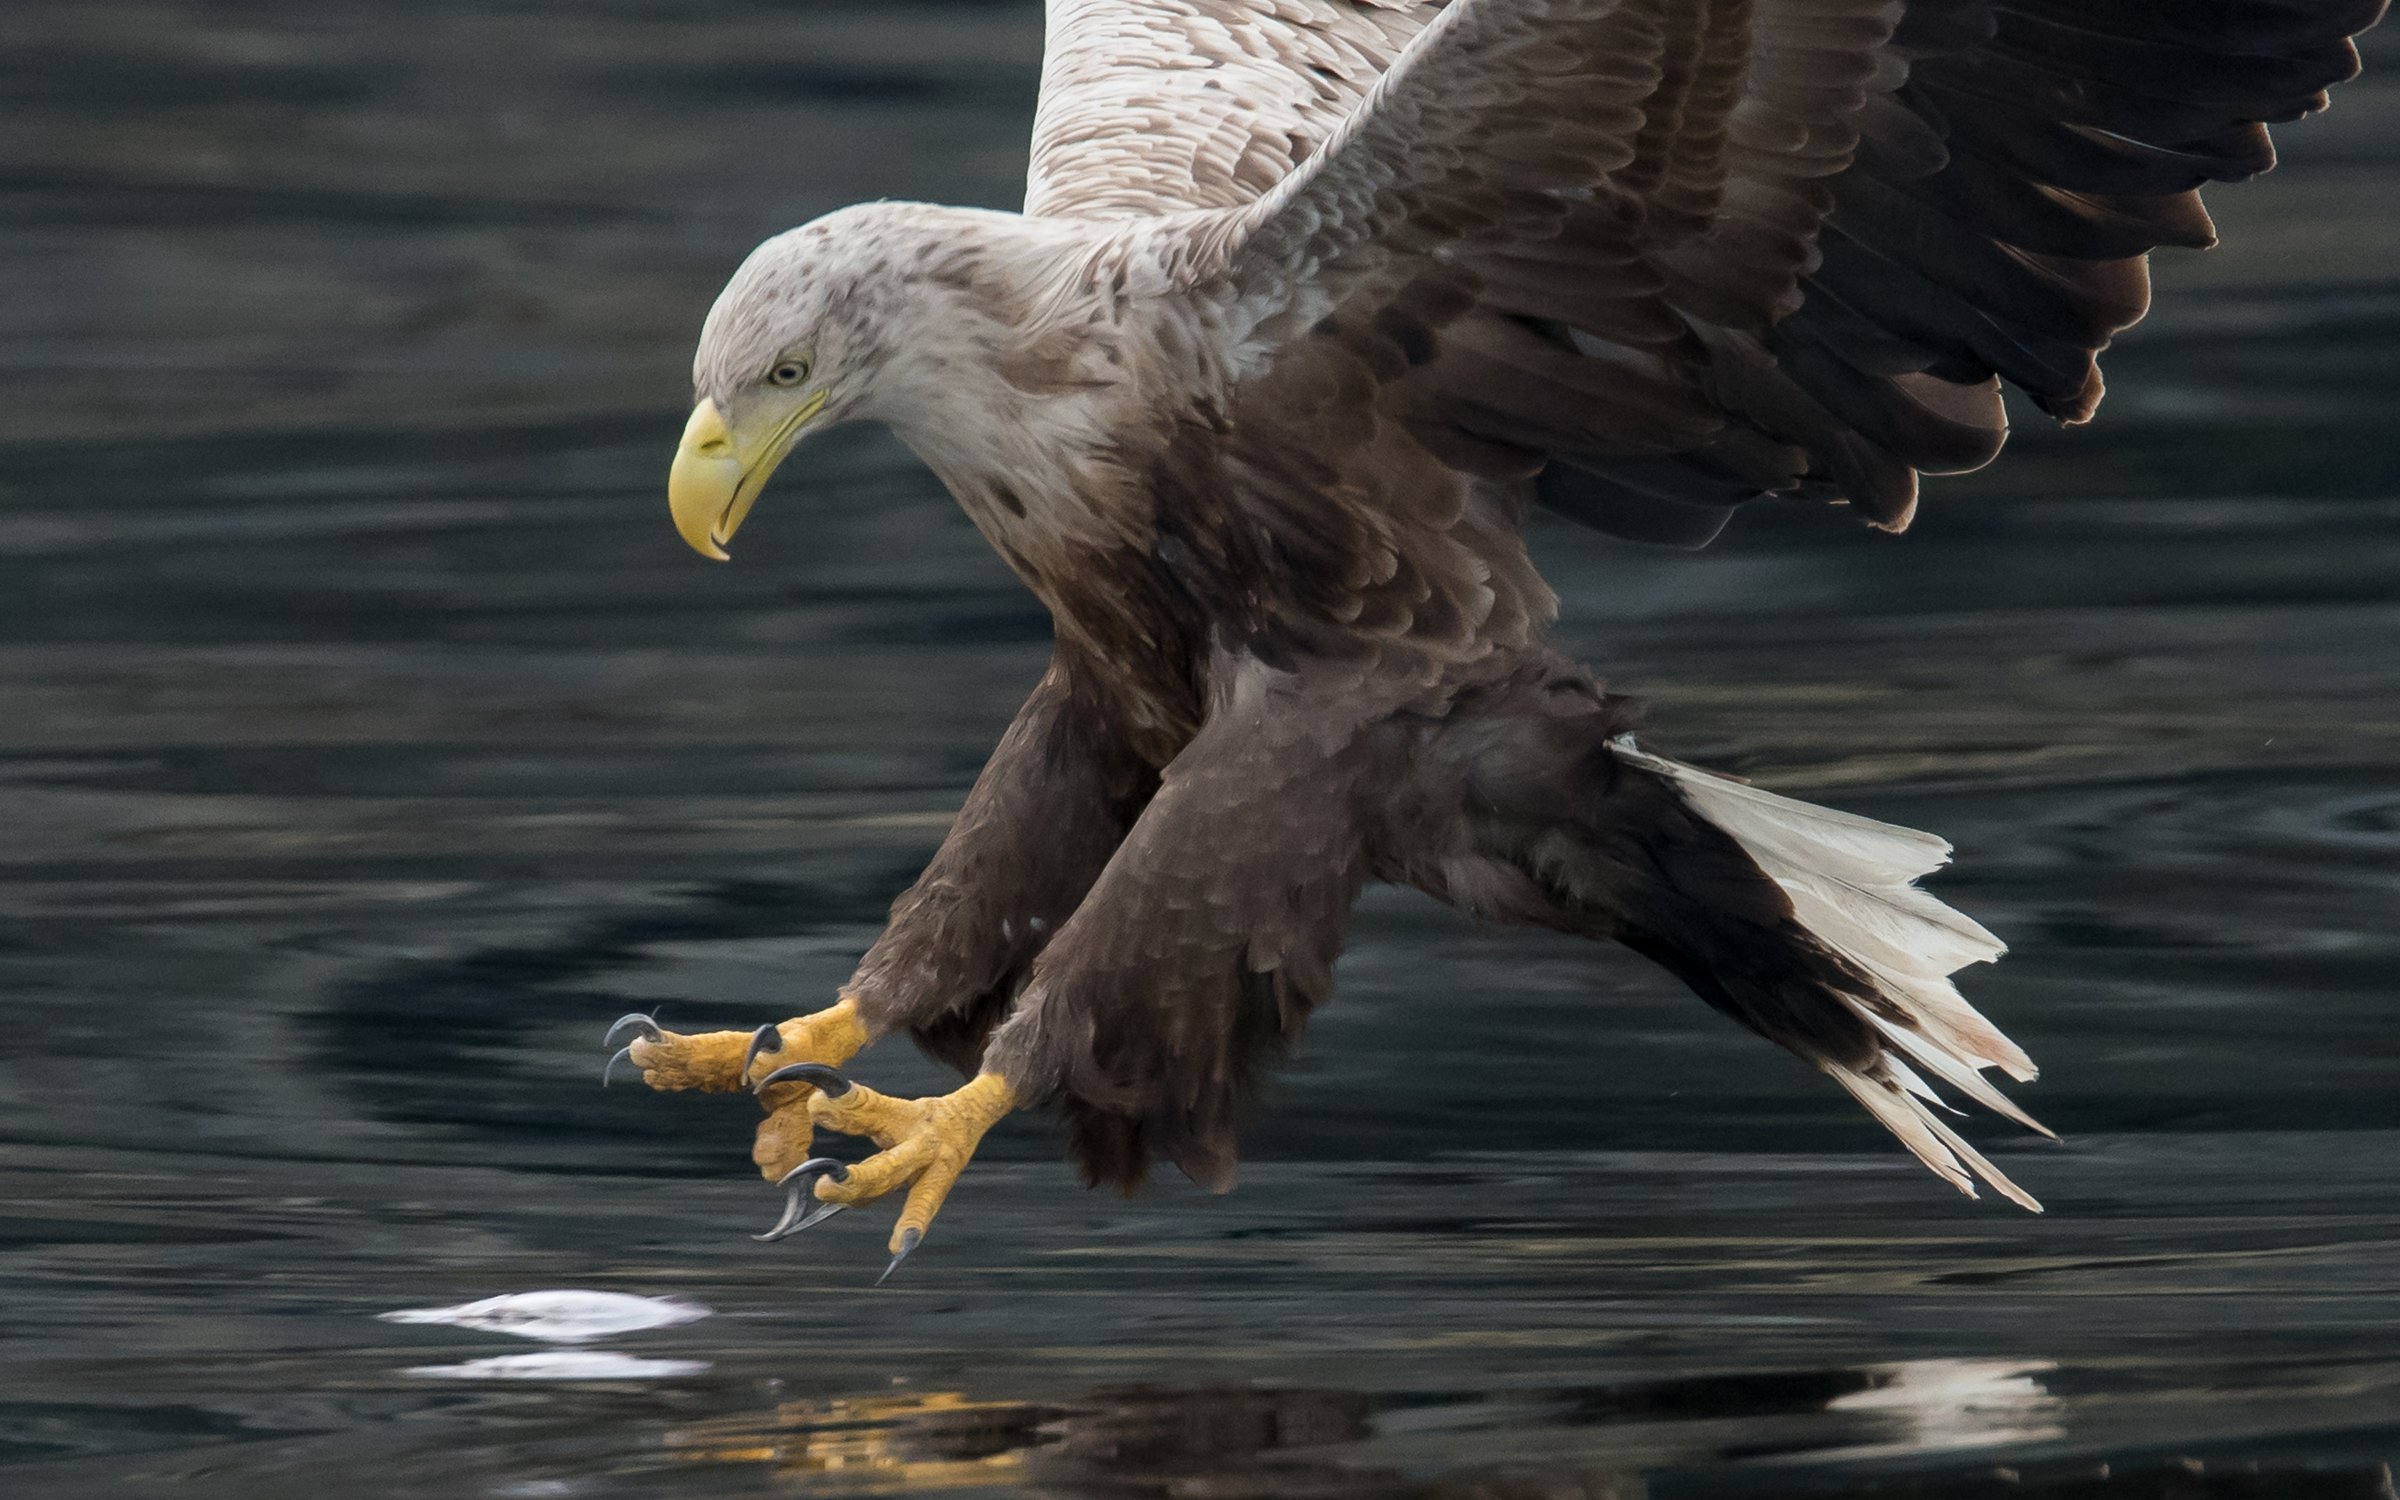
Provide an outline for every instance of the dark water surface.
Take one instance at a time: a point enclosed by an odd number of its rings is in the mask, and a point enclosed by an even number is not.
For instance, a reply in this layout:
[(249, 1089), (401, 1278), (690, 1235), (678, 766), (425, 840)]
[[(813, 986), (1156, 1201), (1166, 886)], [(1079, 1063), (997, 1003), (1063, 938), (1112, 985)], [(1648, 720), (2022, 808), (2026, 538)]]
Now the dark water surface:
[[(1414, 896), (1370, 894), (1342, 978), (1230, 1198), (1171, 1184), (1132, 1204), (1079, 1192), (1037, 1119), (1005, 1124), (920, 1255), (879, 1291), (880, 1214), (757, 1246), (777, 1199), (748, 1172), (746, 1104), (596, 1088), (599, 1030), (625, 1009), (744, 1028), (824, 1003), (926, 852), (1044, 657), (1046, 623), (926, 477), (880, 435), (840, 433), (788, 465), (727, 569), (702, 566), (669, 532), (660, 491), (695, 325), (724, 273), (762, 234), (861, 196), (1011, 201), (1040, 46), (1033, 0), (978, 5), (17, 3), (0, 83), (0, 1006), (0, 1495), (557, 1496), (1027, 1492), (1084, 1496), (2386, 1495), (2400, 1430), (2400, 592), (2400, 50), (2286, 143), (2281, 175), (2217, 197), (2227, 248), (2161, 266), (2162, 311), (2114, 357), (2115, 396), (2093, 432), (2028, 431), (1996, 471), (1941, 485), (1906, 540), (1870, 537), (1836, 514), (1767, 510), (1697, 558), (1542, 533), (1574, 647), (1654, 705), (1661, 746), (1957, 841), (1941, 890), (2016, 947), (1966, 986), (2047, 1068), (2028, 1100), (2065, 1147), (1971, 1127), (2050, 1213), (1964, 1202), (1929, 1179), (1821, 1079), (1730, 1027), (1631, 956), (1471, 927)], [(698, 1300), (713, 1317), (604, 1340), (575, 1368), (491, 1379), (538, 1346), (502, 1333), (377, 1322), (383, 1311), (572, 1287)], [(861, 1069), (896, 1090), (939, 1078), (891, 1046)]]

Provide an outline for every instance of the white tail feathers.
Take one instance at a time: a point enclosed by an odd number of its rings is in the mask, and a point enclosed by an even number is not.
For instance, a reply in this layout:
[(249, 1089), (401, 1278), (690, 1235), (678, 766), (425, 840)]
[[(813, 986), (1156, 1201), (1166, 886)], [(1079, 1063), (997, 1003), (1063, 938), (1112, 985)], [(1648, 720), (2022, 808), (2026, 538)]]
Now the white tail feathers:
[(1786, 798), (1638, 750), (1621, 738), (1613, 748), (1628, 762), (1670, 779), (1693, 809), (1736, 840), (1788, 897), (1798, 920), (1816, 941), (1872, 979), (1884, 1006), (1838, 997), (1883, 1036), (1882, 1056), (1861, 1069), (1821, 1060), (1821, 1066), (1935, 1173), (1972, 1198), (1977, 1176), (2013, 1202), (2038, 1213), (2041, 1207), (1932, 1112), (1947, 1107), (1923, 1074), (2029, 1129), (2052, 1134), (1986, 1081), (1980, 1070), (1995, 1067), (2021, 1082), (2037, 1076), (2027, 1055), (1962, 998), (1948, 976), (1965, 965), (1997, 959), (2006, 947), (1981, 926), (1911, 883), (1949, 860), (1950, 846), (1937, 836)]

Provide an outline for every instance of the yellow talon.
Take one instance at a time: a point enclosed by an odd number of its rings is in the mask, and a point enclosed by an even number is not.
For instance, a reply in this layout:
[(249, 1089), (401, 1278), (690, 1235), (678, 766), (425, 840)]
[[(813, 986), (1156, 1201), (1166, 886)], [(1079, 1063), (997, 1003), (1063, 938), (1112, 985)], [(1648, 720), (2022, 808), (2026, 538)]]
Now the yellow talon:
[[(644, 1082), (654, 1089), (723, 1092), (749, 1087), (779, 1067), (803, 1060), (837, 1066), (863, 1049), (871, 1039), (854, 997), (845, 996), (829, 1008), (750, 1033), (725, 1031), (688, 1035), (665, 1031), (644, 1015), (627, 1016), (611, 1031), (610, 1040), (628, 1028), (641, 1034), (620, 1054), (641, 1070)], [(815, 1090), (807, 1084), (785, 1083), (761, 1091), (759, 1098), (768, 1116), (760, 1125), (751, 1151), (753, 1161), (768, 1180), (778, 1180), (808, 1155), (813, 1127), (807, 1105)]]
[(636, 1039), (624, 1054), (641, 1072), (644, 1083), (657, 1090), (676, 1091), (695, 1089), (711, 1092), (729, 1091), (741, 1087), (741, 1059), (750, 1039), (747, 1033), (727, 1031), (684, 1035), (661, 1029), (656, 1040)]
[(796, 1165), (809, 1158), (813, 1139), (813, 1125), (806, 1098), (772, 1108), (757, 1128), (750, 1156), (763, 1178), (771, 1182), (781, 1181)]
[(914, 1099), (895, 1098), (855, 1084), (840, 1094), (816, 1092), (807, 1104), (814, 1123), (847, 1134), (867, 1136), (883, 1150), (851, 1167), (845, 1179), (819, 1178), (813, 1192), (820, 1201), (854, 1207), (913, 1183), (889, 1242), (895, 1265), (920, 1242), (988, 1129), (1017, 1105), (1014, 1091), (1004, 1078), (987, 1072), (950, 1094)]
[[(753, 1038), (741, 1072), (742, 1082), (753, 1087), (776, 1069), (800, 1060), (838, 1066), (862, 1049), (870, 1039), (854, 998), (846, 996), (829, 1009), (782, 1023), (770, 1034), (763, 1031)], [(758, 1128), (750, 1155), (763, 1178), (776, 1182), (809, 1156), (813, 1133), (809, 1102), (817, 1090), (806, 1084), (779, 1084), (757, 1092), (766, 1114)]]
[[(754, 1078), (788, 1062), (806, 1060), (838, 1065), (857, 1053), (870, 1040), (854, 999), (846, 995), (831, 1008), (783, 1022), (773, 1029), (778, 1045), (753, 1052), (753, 1045), (762, 1039), (755, 1033), (726, 1031), (687, 1035), (659, 1029), (656, 1038), (636, 1039), (626, 1053), (651, 1088), (669, 1091), (696, 1089), (712, 1092), (728, 1092), (750, 1086)], [(795, 1089), (765, 1101), (772, 1108), (805, 1097), (806, 1089)]]

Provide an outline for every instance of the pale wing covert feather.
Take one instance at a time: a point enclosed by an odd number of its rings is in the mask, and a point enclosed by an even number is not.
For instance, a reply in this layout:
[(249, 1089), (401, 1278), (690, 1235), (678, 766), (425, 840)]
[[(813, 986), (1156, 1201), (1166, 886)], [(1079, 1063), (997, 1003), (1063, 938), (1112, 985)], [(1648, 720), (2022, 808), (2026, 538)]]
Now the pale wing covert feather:
[(1346, 116), (1443, 0), (1047, 0), (1048, 35), (1025, 212), (1044, 217), (1117, 218), (1236, 206), (1260, 195), (1288, 175)]

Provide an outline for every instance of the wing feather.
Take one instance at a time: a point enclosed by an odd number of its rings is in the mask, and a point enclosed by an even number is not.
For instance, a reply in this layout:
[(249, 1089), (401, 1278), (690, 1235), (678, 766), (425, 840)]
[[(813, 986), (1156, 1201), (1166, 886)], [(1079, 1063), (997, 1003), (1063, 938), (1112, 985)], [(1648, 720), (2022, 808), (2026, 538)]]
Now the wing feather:
[[(2350, 36), (2379, 18), (2386, 0), (1150, 0), (1056, 0), (1031, 203), (1039, 211), (1109, 215), (1209, 210), (1195, 272), (1244, 311), (1247, 348), (1267, 359), (1297, 338), (1388, 337), (1374, 309), (1411, 293), (1425, 271), (1466, 294), (1449, 316), (1415, 321), (1411, 356), (1377, 395), (1428, 449), (1467, 472), (1500, 478), (1573, 465), (1539, 492), (1552, 507), (1624, 534), (1692, 538), (1741, 497), (1793, 492), (1849, 501), (1875, 524), (1898, 530), (1914, 515), (1918, 472), (1954, 472), (1990, 461), (2007, 436), (1996, 381), (2016, 384), (2063, 421), (2087, 420), (2102, 395), (2096, 356), (2148, 307), (2147, 251), (2214, 241), (2197, 189), (2273, 165), (2266, 125), (2310, 113), (2358, 66)], [(1492, 323), (1530, 331), (1550, 347), (1494, 377)], [(1657, 439), (1670, 432), (1691, 446), (1662, 459)], [(1588, 409), (1622, 400), (1639, 420)]]
[(1117, 218), (1236, 206), (1251, 201), (1290, 174), (1351, 112), (1441, 0), (1047, 0), (1048, 39), (1034, 133), (1025, 212), (1046, 217)]

